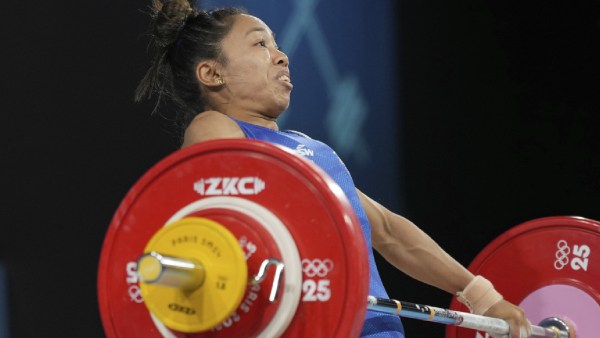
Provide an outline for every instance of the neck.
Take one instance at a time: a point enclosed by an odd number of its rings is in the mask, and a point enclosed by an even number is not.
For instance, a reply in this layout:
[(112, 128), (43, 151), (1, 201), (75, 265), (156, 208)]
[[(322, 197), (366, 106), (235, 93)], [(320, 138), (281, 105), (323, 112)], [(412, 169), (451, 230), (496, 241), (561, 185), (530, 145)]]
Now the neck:
[(275, 130), (279, 130), (276, 119), (263, 114), (246, 112), (240, 113), (234, 113), (226, 112), (225, 114), (237, 120)]
[(266, 113), (261, 111), (253, 110), (246, 107), (240, 107), (232, 105), (226, 104), (222, 104), (215, 107), (214, 106), (214, 110), (218, 111), (237, 120), (257, 125), (271, 129), (275, 130), (279, 130), (277, 123), (277, 118), (281, 113), (281, 112), (273, 114)]

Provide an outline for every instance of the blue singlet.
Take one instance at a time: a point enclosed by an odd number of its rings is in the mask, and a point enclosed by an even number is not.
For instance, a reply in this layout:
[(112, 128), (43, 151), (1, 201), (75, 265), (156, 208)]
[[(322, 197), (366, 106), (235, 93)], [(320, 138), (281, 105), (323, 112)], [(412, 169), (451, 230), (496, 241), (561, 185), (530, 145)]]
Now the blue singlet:
[[(371, 242), (371, 227), (360, 201), (354, 184), (349, 172), (342, 161), (332, 149), (324, 143), (312, 139), (300, 133), (289, 131), (278, 131), (240, 121), (233, 120), (240, 126), (247, 138), (265, 141), (287, 147), (315, 163), (329, 174), (334, 181), (342, 188), (350, 202), (360, 222), (368, 247), (370, 271), (370, 287), (369, 294), (378, 297), (389, 298), (381, 280), (374, 259)], [(398, 317), (368, 310), (360, 337), (383, 338), (404, 338), (404, 330), (401, 322)]]

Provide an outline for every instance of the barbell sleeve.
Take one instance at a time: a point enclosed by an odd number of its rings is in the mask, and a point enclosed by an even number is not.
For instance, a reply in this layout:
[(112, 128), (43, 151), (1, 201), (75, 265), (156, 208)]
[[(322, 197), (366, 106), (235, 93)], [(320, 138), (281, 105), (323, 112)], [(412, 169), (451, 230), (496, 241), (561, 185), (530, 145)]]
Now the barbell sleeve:
[(195, 260), (163, 255), (156, 252), (151, 252), (141, 256), (138, 260), (138, 275), (141, 281), (145, 283), (175, 287), (190, 291), (199, 287), (203, 284), (205, 277), (205, 273), (203, 265), (199, 262)]

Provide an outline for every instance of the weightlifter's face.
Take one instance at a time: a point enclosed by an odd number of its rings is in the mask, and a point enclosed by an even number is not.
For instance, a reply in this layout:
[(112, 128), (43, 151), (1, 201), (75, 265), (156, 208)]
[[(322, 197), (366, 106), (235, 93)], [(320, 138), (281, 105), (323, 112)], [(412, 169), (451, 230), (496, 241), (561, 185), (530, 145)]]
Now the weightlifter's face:
[(256, 17), (248, 15), (237, 15), (234, 20), (231, 30), (222, 42), (222, 51), (227, 62), (221, 70), (221, 76), (225, 83), (225, 95), (227, 95), (226, 109), (240, 110), (259, 113), (274, 118), (278, 117), (289, 105), (292, 88), (288, 66), (289, 62), (288, 57), (278, 49), (273, 33), (265, 23)]

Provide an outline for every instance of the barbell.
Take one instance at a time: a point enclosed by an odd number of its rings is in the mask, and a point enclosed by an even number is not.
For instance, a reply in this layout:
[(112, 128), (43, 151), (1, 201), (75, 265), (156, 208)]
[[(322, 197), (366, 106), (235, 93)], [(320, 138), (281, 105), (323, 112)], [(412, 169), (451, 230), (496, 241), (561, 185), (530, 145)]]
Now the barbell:
[[(108, 337), (358, 337), (367, 309), (448, 324), (446, 337), (485, 337), (487, 332), (508, 332), (506, 321), (471, 315), (454, 300), (450, 310), (369, 296), (368, 266), (366, 244), (357, 219), (341, 188), (317, 166), (282, 147), (254, 140), (221, 140), (201, 143), (178, 151), (161, 160), (136, 182), (121, 202), (106, 233), (98, 270), (98, 299), (103, 326)], [(600, 250), (600, 223), (576, 217), (550, 217), (529, 222), (513, 228), (488, 245), (469, 267), (472, 272), (486, 276), (508, 300), (523, 307), (534, 325), (534, 334), (541, 337), (594, 337), (593, 318), (600, 318), (599, 267), (594, 253)], [(525, 276), (515, 283), (515, 276)]]

